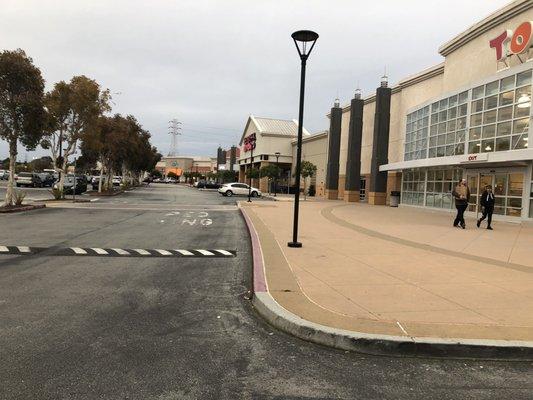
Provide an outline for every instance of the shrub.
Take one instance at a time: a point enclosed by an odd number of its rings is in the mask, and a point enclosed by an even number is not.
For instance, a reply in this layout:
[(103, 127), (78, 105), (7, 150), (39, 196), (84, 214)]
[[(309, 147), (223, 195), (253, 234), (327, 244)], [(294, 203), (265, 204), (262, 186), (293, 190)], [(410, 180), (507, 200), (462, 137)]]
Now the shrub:
[(63, 198), (63, 191), (61, 189), (57, 188), (53, 188), (50, 192), (53, 196), (55, 200), (59, 200)]
[(14, 201), (16, 206), (18, 206), (22, 205), (23, 201), (26, 196), (26, 193), (22, 191), (15, 191), (14, 194)]

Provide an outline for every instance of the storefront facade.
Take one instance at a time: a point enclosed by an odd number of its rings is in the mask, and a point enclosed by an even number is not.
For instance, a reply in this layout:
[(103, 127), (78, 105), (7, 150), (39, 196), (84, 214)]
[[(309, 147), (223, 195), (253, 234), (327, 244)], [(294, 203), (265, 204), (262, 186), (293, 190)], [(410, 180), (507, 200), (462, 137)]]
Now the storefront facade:
[[(533, 2), (521, 0), (513, 2), (476, 24), (441, 47), (438, 52), (445, 58), (442, 63), (403, 80), (389, 88), (385, 78), (375, 94), (359, 100), (356, 94), (350, 105), (343, 107), (340, 119), (340, 155), (338, 159), (338, 190), (334, 197), (349, 201), (343, 192), (349, 189), (346, 179), (355, 168), (365, 183), (371, 204), (384, 204), (393, 190), (401, 191), (401, 205), (454, 210), (451, 190), (462, 177), (467, 179), (471, 192), (469, 212), (479, 212), (479, 196), (487, 183), (494, 187), (497, 200), (495, 213), (506, 218), (533, 218), (532, 177), (533, 150), (527, 145), (533, 139), (531, 125), (531, 105), (533, 57)], [(360, 159), (353, 161), (353, 138), (359, 139)], [(359, 104), (362, 110), (361, 123), (357, 119), (358, 114), (351, 110)], [(335, 119), (335, 108), (328, 116)]]

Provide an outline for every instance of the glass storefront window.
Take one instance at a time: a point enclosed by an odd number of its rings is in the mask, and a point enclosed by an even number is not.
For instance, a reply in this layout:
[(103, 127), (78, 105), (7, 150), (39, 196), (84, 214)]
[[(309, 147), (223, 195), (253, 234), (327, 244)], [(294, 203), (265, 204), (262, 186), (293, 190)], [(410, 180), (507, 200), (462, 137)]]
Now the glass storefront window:
[(439, 100), (412, 113), (407, 116), (404, 156), (405, 160), (461, 155), (466, 152), (474, 154), (488, 152), (514, 150), (528, 148), (529, 118), (531, 110), (532, 92), (532, 69), (503, 78)]

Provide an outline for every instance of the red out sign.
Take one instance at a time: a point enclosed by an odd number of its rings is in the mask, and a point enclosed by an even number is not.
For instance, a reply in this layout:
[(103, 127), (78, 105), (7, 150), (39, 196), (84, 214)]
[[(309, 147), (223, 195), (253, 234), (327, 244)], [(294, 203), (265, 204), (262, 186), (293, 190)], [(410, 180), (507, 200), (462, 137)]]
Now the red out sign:
[(506, 30), (489, 42), (491, 48), (495, 48), (497, 61), (502, 61), (511, 55), (524, 53), (529, 50), (533, 43), (533, 21), (528, 21), (519, 25), (514, 31), (510, 30)]
[(468, 161), (477, 161), (477, 155), (469, 155), (468, 157)]

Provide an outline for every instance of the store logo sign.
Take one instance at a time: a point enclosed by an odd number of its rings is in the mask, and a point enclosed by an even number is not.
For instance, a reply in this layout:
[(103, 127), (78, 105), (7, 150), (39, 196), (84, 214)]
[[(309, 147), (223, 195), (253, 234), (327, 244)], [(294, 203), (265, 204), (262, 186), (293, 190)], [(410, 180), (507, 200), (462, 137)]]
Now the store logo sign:
[(528, 21), (519, 25), (514, 31), (507, 29), (498, 36), (489, 42), (490, 47), (495, 49), (497, 61), (505, 61), (509, 56), (522, 54), (528, 51), (533, 44), (533, 21)]
[(480, 154), (470, 154), (466, 156), (465, 157), (461, 162), (463, 163), (474, 162), (483, 161), (487, 161), (488, 159), (488, 153), (482, 153)]
[(248, 136), (244, 138), (244, 151), (246, 152), (255, 149), (256, 145), (256, 135), (257, 134), (253, 133)]

